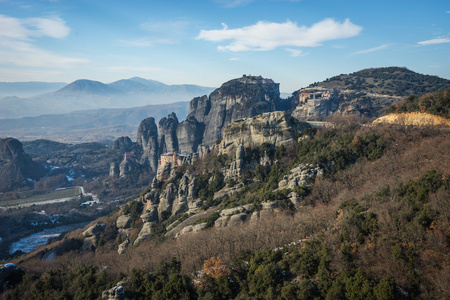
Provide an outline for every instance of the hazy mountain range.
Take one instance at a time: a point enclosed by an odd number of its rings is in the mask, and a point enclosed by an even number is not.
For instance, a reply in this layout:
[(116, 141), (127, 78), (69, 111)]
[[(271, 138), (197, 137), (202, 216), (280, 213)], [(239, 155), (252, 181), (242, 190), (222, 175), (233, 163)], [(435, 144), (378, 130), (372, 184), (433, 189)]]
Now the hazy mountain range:
[(211, 93), (214, 88), (186, 84), (180, 85), (167, 85), (161, 82), (135, 77), (128, 79), (123, 79), (112, 83), (106, 84), (96, 81), (83, 79), (77, 80), (67, 85), (63, 83), (25, 82), (8, 83), (6, 82), (0, 83), (0, 96), (4, 96), (0, 101), (0, 119), (29, 117), (47, 114), (59, 114), (80, 110), (139, 107), (154, 104), (164, 104), (190, 100), (194, 97)]

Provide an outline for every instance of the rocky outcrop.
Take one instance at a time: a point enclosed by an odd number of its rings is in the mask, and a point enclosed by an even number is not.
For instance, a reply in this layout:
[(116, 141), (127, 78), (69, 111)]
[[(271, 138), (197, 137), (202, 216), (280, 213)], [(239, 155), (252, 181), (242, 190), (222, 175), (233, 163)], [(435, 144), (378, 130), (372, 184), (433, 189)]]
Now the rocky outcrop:
[(126, 250), (129, 244), (129, 240), (127, 238), (125, 241), (120, 244), (119, 243), (118, 249), (118, 253), (119, 255), (124, 253)]
[(230, 168), (226, 170), (225, 175), (225, 180), (231, 179), (236, 180), (240, 178), (242, 176), (244, 163), (244, 149), (243, 145), (239, 145), (237, 148), (235, 155), (235, 160), (231, 162), (230, 167)]
[(104, 224), (97, 224), (89, 227), (89, 228), (82, 232), (83, 237), (84, 235), (84, 240), (83, 244), (81, 248), (82, 251), (95, 251), (98, 245), (99, 238), (99, 234), (104, 230), (105, 226)]
[[(185, 121), (179, 123), (175, 113), (170, 114), (167, 118), (162, 118), (159, 123), (159, 138), (154, 118), (150, 117), (142, 121), (139, 127), (137, 137), (137, 146), (140, 157), (140, 164), (150, 167), (151, 172), (156, 173), (158, 160), (161, 154), (168, 152), (173, 152), (194, 154), (199, 150), (198, 156), (202, 157), (206, 149), (214, 145), (221, 139), (223, 130), (228, 124), (237, 119), (253, 117), (262, 113), (273, 111), (281, 107), (280, 101), (279, 84), (275, 83), (271, 79), (267, 79), (260, 76), (245, 76), (227, 82), (207, 96), (197, 97), (191, 100), (190, 104), (189, 113)], [(114, 143), (114, 148), (120, 149), (128, 149), (133, 145), (125, 138), (120, 138)], [(111, 174), (115, 174), (115, 169), (111, 167)]]
[(109, 176), (113, 177), (116, 177), (120, 175), (119, 163), (115, 162), (111, 162), (110, 166), (109, 175)]
[(297, 134), (310, 127), (309, 123), (299, 121), (288, 114), (284, 112), (269, 112), (250, 118), (237, 120), (228, 125), (224, 130), (223, 137), (218, 150), (224, 153), (229, 153), (242, 145), (245, 147), (253, 147), (261, 145), (265, 143), (272, 145), (281, 145), (289, 143), (293, 141), (297, 138)]
[(19, 140), (12, 138), (8, 138), (0, 140), (0, 191), (8, 191), (12, 189), (26, 185), (30, 185), (34, 181), (39, 179), (47, 173), (43, 166), (35, 162), (33, 162), (29, 155), (23, 150), (23, 145)]
[(128, 136), (124, 136), (126, 137), (120, 137), (115, 140), (113, 144), (112, 148), (116, 153), (121, 154), (122, 154), (133, 151), (135, 145)]
[(119, 166), (119, 176), (121, 177), (125, 177), (130, 174), (136, 172), (140, 167), (140, 166), (136, 159), (133, 155), (129, 154), (125, 154), (123, 159)]
[(196, 152), (198, 148), (202, 141), (204, 130), (204, 124), (198, 122), (194, 115), (189, 115), (187, 119), (179, 124), (176, 132), (178, 140), (179, 152), (182, 153), (192, 153)]
[(207, 224), (208, 223), (202, 223), (194, 225), (189, 225), (183, 228), (180, 232), (175, 235), (175, 238), (179, 238), (179, 237), (188, 233), (195, 233), (205, 229)]
[(152, 228), (153, 224), (152, 222), (146, 222), (148, 223), (144, 223), (142, 228), (139, 233), (137, 238), (134, 243), (134, 245), (138, 245), (142, 243), (152, 232)]
[(307, 186), (313, 183), (317, 176), (322, 177), (323, 175), (323, 169), (317, 165), (307, 164), (300, 164), (299, 166), (294, 168), (290, 170), (289, 174), (284, 176), (284, 177), (278, 184), (279, 188), (288, 188), (293, 189), (296, 187)]
[(132, 222), (132, 220), (130, 216), (126, 215), (120, 215), (116, 222), (116, 227), (120, 229), (126, 229), (130, 227)]
[(176, 115), (173, 111), (166, 119), (166, 117), (162, 118), (159, 122), (159, 136), (158, 138), (159, 154), (170, 152), (178, 151), (178, 147), (177, 128), (179, 123)]
[(102, 295), (102, 299), (109, 300), (121, 300), (125, 299), (125, 295), (123, 286), (122, 285), (118, 285), (106, 291), (103, 291)]
[(226, 125), (237, 119), (252, 117), (259, 114), (276, 110), (280, 102), (279, 84), (275, 83), (270, 79), (266, 79), (260, 76), (245, 76), (226, 82), (222, 86), (211, 93), (209, 97), (203, 97), (192, 100), (188, 117), (193, 116), (199, 122), (204, 124), (205, 128), (202, 140), (202, 144), (210, 146), (214, 145), (222, 136), (222, 132)]
[(142, 155), (140, 160), (140, 164), (144, 166), (149, 167), (152, 173), (156, 173), (158, 162), (159, 157), (158, 136), (158, 132), (154, 117), (150, 117), (145, 119), (140, 123), (137, 134), (137, 143), (142, 149)]

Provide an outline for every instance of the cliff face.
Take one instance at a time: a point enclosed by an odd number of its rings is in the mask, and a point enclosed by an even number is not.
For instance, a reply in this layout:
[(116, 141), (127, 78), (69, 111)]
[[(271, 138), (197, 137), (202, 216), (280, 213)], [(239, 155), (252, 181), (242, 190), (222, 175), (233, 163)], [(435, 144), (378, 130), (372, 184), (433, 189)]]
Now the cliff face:
[(36, 180), (44, 176), (46, 171), (40, 164), (33, 162), (27, 153), (23, 149), (22, 143), (16, 139), (12, 138), (8, 138), (0, 140), (0, 191), (6, 191), (12, 188), (22, 186), (28, 184), (30, 180)]
[(166, 117), (162, 118), (159, 122), (159, 136), (158, 140), (159, 148), (159, 153), (164, 153), (169, 152), (178, 151), (178, 147), (177, 128), (179, 123), (176, 114), (172, 112), (166, 119)]
[(190, 111), (185, 121), (179, 123), (174, 112), (166, 118), (161, 119), (159, 123), (159, 134), (154, 118), (148, 118), (142, 121), (139, 127), (137, 137), (137, 143), (142, 152), (140, 163), (145, 166), (150, 166), (151, 172), (156, 173), (158, 160), (161, 154), (168, 152), (194, 153), (198, 151), (200, 144), (209, 147), (215, 145), (216, 141), (221, 139), (224, 128), (234, 120), (244, 118), (249, 118), (266, 112), (270, 112), (280, 108), (280, 100), (279, 85), (270, 79), (266, 79), (260, 76), (245, 76), (225, 83), (208, 96), (196, 97), (190, 103)]
[(151, 172), (156, 173), (158, 160), (159, 156), (158, 139), (158, 132), (154, 117), (150, 117), (143, 120), (140, 125), (138, 129), (137, 136), (137, 143), (142, 149), (142, 155), (140, 160), (140, 164), (144, 166), (149, 167)]
[(291, 142), (297, 138), (298, 133), (311, 126), (308, 123), (299, 121), (288, 114), (284, 112), (277, 111), (277, 112), (264, 113), (251, 118), (236, 120), (227, 126), (223, 132), (223, 138), (219, 146), (220, 151), (228, 153), (236, 149), (242, 145), (245, 147), (252, 147), (261, 145), (265, 143), (272, 145), (280, 145)]
[(259, 76), (246, 76), (227, 82), (210, 94), (209, 98), (204, 97), (194, 99), (191, 103), (188, 117), (195, 117), (198, 122), (204, 124), (205, 128), (202, 140), (203, 145), (211, 146), (222, 137), (223, 128), (234, 120), (244, 118), (248, 118), (262, 113), (276, 110), (280, 105), (280, 101), (279, 84), (275, 83), (270, 79), (266, 79)]
[(176, 131), (176, 135), (178, 140), (179, 152), (184, 153), (191, 153), (196, 152), (198, 147), (202, 141), (204, 130), (204, 124), (198, 122), (194, 116), (189, 116), (187, 119), (179, 124)]

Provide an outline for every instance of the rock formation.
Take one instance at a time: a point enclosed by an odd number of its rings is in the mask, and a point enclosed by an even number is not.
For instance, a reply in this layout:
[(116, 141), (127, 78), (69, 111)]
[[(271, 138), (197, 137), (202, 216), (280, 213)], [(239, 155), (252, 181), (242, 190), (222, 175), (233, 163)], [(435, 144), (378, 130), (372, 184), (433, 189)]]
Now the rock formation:
[(89, 227), (89, 228), (82, 232), (83, 237), (84, 235), (84, 240), (83, 244), (81, 248), (82, 251), (95, 251), (98, 245), (99, 238), (99, 234), (104, 230), (105, 226), (104, 224), (96, 224), (98, 225), (93, 225)]
[(180, 153), (193, 153), (197, 151), (199, 146), (202, 141), (204, 130), (204, 124), (198, 122), (194, 115), (192, 115), (187, 117), (187, 119), (179, 124), (176, 131), (178, 140), (179, 150)]
[(142, 149), (142, 155), (140, 161), (141, 165), (148, 167), (152, 173), (156, 173), (159, 156), (158, 137), (158, 132), (154, 117), (150, 117), (145, 119), (140, 123), (137, 134), (137, 143)]
[(279, 84), (275, 83), (270, 79), (266, 79), (260, 76), (245, 76), (226, 82), (219, 88), (212, 92), (208, 99), (206, 96), (195, 99), (191, 101), (190, 110), (188, 117), (194, 117), (200, 123), (204, 124), (205, 128), (202, 140), (202, 144), (210, 146), (214, 145), (222, 136), (222, 131), (226, 125), (237, 119), (252, 117), (259, 114), (276, 110), (280, 104)]
[[(206, 151), (222, 138), (223, 129), (230, 123), (237, 119), (253, 117), (262, 113), (269, 112), (281, 108), (280, 100), (279, 85), (270, 79), (266, 79), (260, 76), (245, 76), (226, 82), (208, 96), (197, 97), (191, 100), (189, 114), (184, 122), (179, 123), (174, 112), (159, 121), (159, 134), (154, 118), (150, 117), (143, 120), (138, 128), (136, 147), (127, 136), (116, 140), (112, 149), (117, 149), (122, 154), (136, 148), (135, 153), (138, 157), (141, 165), (149, 168), (151, 173), (156, 174), (158, 166), (158, 160), (163, 153), (173, 152), (194, 154), (200, 151), (196, 157), (202, 157)], [(110, 175), (117, 175), (117, 167), (112, 165)]]
[(119, 176), (121, 177), (125, 177), (130, 174), (138, 170), (140, 166), (139, 165), (134, 155), (130, 154), (125, 154), (124, 157), (123, 161), (120, 163), (119, 168)]
[(117, 153), (122, 154), (133, 151), (135, 145), (128, 136), (124, 136), (126, 137), (120, 137), (115, 140), (113, 144), (112, 149), (116, 151)]
[(223, 138), (219, 146), (220, 152), (229, 153), (242, 145), (245, 147), (252, 147), (261, 145), (265, 143), (272, 145), (282, 145), (291, 142), (297, 138), (298, 133), (305, 129), (311, 127), (308, 123), (297, 120), (285, 112), (272, 112), (259, 115), (252, 118), (236, 120), (230, 124), (224, 129)]
[(40, 179), (46, 172), (43, 166), (35, 162), (33, 162), (29, 155), (23, 150), (23, 145), (19, 140), (12, 138), (8, 138), (0, 140), (0, 191), (7, 191), (20, 186), (31, 184), (31, 182)]
[(162, 118), (159, 122), (159, 139), (158, 137), (159, 154), (170, 152), (178, 151), (178, 147), (177, 128), (179, 123), (176, 114), (172, 112), (166, 119), (166, 117)]

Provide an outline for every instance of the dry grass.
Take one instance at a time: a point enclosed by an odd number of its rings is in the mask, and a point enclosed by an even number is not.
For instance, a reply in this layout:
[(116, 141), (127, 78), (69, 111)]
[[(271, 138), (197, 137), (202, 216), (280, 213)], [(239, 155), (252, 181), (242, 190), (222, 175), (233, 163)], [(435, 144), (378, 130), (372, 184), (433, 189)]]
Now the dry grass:
[(420, 112), (414, 112), (410, 113), (401, 113), (399, 114), (395, 113), (384, 116), (377, 119), (372, 124), (390, 124), (412, 126), (445, 126), (450, 127), (450, 120), (443, 117), (438, 116)]

